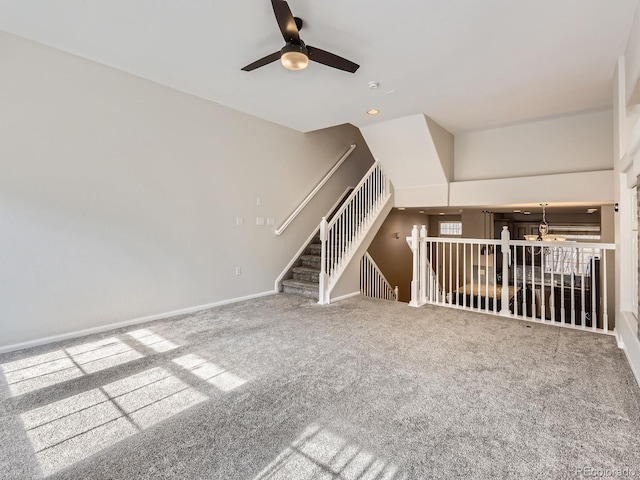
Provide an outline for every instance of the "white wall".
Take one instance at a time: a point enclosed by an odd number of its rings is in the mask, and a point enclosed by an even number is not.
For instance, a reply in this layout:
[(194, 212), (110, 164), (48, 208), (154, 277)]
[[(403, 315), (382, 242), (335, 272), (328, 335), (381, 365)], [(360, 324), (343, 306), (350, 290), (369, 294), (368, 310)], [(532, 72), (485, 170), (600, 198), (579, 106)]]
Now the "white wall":
[[(632, 100), (632, 96), (639, 94), (640, 70), (640, 13), (637, 9), (634, 19), (634, 21), (624, 54), (625, 65), (624, 80), (626, 85), (624, 98), (627, 103)], [(636, 97), (634, 101), (640, 101), (640, 98)]]
[(453, 177), (454, 147), (454, 135), (445, 129), (432, 119), (425, 115), (425, 120), (426, 120), (430, 135), (437, 153), (437, 156), (442, 166), (443, 171), (447, 180), (451, 181)]
[(638, 317), (637, 305), (633, 304), (633, 297), (630, 293), (634, 287), (633, 278), (639, 275), (636, 265), (629, 261), (632, 257), (631, 252), (634, 247), (633, 239), (638, 233), (633, 229), (634, 217), (633, 193), (630, 187), (636, 185), (640, 168), (640, 154), (629, 147), (640, 142), (640, 131), (638, 127), (640, 120), (638, 105), (630, 101), (637, 90), (640, 79), (640, 10), (636, 10), (632, 28), (624, 55), (620, 57), (613, 77), (614, 133), (614, 155), (616, 179), (616, 201), (619, 205), (619, 212), (615, 215), (616, 255), (616, 332), (619, 344), (623, 347), (637, 381), (640, 385), (640, 329), (637, 321)]
[(430, 185), (446, 184), (448, 179), (444, 169), (449, 165), (443, 166), (440, 159), (425, 116), (421, 114), (403, 117), (374, 124), (361, 128), (362, 133), (376, 160), (380, 161), (396, 189), (412, 188)]
[(614, 202), (614, 175), (612, 170), (599, 171), (496, 179), (454, 182), (449, 185), (449, 206), (469, 206), (536, 204), (542, 202), (559, 204), (566, 203), (605, 204)]
[(492, 129), (456, 134), (455, 141), (454, 181), (463, 181), (496, 178), (504, 178), (612, 169), (613, 119), (611, 110), (604, 110), (542, 120)]
[[(273, 290), (274, 280), (347, 185), (355, 185), (373, 160), (358, 130), (348, 125), (305, 135), (112, 69), (0, 32), (0, 55), (2, 59), (0, 123), (0, 326), (0, 347), (39, 338)], [(335, 177), (282, 236), (274, 236), (274, 227), (256, 227), (255, 217), (275, 217), (278, 226), (353, 142), (359, 145)], [(236, 215), (244, 217), (245, 226), (235, 226)], [(237, 265), (243, 270), (240, 276), (234, 275)]]

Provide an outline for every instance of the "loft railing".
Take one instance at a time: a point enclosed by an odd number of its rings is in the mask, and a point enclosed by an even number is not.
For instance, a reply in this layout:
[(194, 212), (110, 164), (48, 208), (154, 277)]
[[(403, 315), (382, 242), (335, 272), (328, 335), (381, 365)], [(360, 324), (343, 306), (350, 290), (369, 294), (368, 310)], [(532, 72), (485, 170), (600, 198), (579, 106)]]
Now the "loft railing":
[(349, 148), (340, 158), (336, 163), (301, 203), (282, 224), (279, 228), (275, 230), (275, 235), (281, 235), (286, 229), (313, 198), (350, 155), (356, 147), (356, 144), (352, 144)]
[[(602, 243), (519, 241), (510, 239), (509, 230), (505, 226), (499, 240), (428, 237), (424, 226), (420, 231), (414, 226), (411, 237), (406, 238), (412, 250), (414, 265), (410, 306), (418, 306), (429, 303), (509, 316), (550, 324), (589, 330), (604, 333), (612, 333), (612, 327), (609, 323), (609, 304), (608, 265), (614, 265), (615, 244)], [(431, 272), (438, 283), (434, 287), (434, 280), (429, 280)]]
[(398, 286), (392, 287), (376, 263), (367, 251), (361, 259), (360, 270), (360, 291), (362, 295), (372, 298), (387, 300), (398, 301), (398, 297), (399, 291)]
[(370, 227), (391, 196), (391, 185), (379, 162), (376, 162), (370, 169), (329, 222), (324, 217), (320, 224), (320, 238), (322, 243), (320, 272), (319, 279), (319, 304), (325, 304), (330, 303), (330, 293), (342, 273), (353, 257), (360, 241), (368, 231)]

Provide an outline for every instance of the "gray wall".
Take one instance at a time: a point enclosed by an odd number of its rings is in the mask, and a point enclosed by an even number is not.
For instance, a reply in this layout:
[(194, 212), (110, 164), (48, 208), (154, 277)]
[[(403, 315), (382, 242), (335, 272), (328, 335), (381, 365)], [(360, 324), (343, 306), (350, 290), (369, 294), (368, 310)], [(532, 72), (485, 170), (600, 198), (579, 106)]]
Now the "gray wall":
[[(356, 184), (373, 160), (358, 130), (350, 126), (303, 134), (65, 53), (0, 32), (2, 107), (0, 111), (0, 266), (0, 347), (31, 340), (274, 290), (274, 280), (345, 188)], [(274, 226), (256, 226), (256, 217), (274, 217), (278, 226), (354, 142), (359, 146), (333, 179), (280, 238), (274, 235)], [(236, 217), (244, 217), (244, 226), (236, 226)]]

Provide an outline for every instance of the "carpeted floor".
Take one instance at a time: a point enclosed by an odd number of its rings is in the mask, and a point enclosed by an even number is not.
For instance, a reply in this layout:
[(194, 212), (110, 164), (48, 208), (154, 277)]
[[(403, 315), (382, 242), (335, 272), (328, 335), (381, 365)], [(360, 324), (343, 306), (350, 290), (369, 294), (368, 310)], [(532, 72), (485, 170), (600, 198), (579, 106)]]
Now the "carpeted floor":
[(0, 356), (0, 474), (1, 478), (133, 479), (137, 478), (232, 479), (349, 479), (500, 478), (581, 478), (597, 474), (640, 473), (640, 391), (613, 337), (437, 307), (410, 308), (405, 304), (354, 298), (321, 308), (311, 300), (280, 294), (152, 323)]

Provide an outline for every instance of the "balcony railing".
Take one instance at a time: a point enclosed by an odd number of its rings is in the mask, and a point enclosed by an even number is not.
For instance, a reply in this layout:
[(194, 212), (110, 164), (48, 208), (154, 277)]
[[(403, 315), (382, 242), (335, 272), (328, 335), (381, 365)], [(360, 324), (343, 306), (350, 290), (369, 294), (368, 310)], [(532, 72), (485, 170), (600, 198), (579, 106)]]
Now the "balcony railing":
[(608, 267), (614, 264), (615, 245), (606, 243), (550, 242), (511, 240), (507, 226), (503, 229), (500, 240), (427, 237), (425, 226), (420, 230), (414, 225), (411, 237), (406, 237), (413, 254), (413, 275), (410, 306), (418, 306), (428, 303), (509, 316), (550, 324), (610, 333), (612, 329), (609, 320), (609, 300)]

